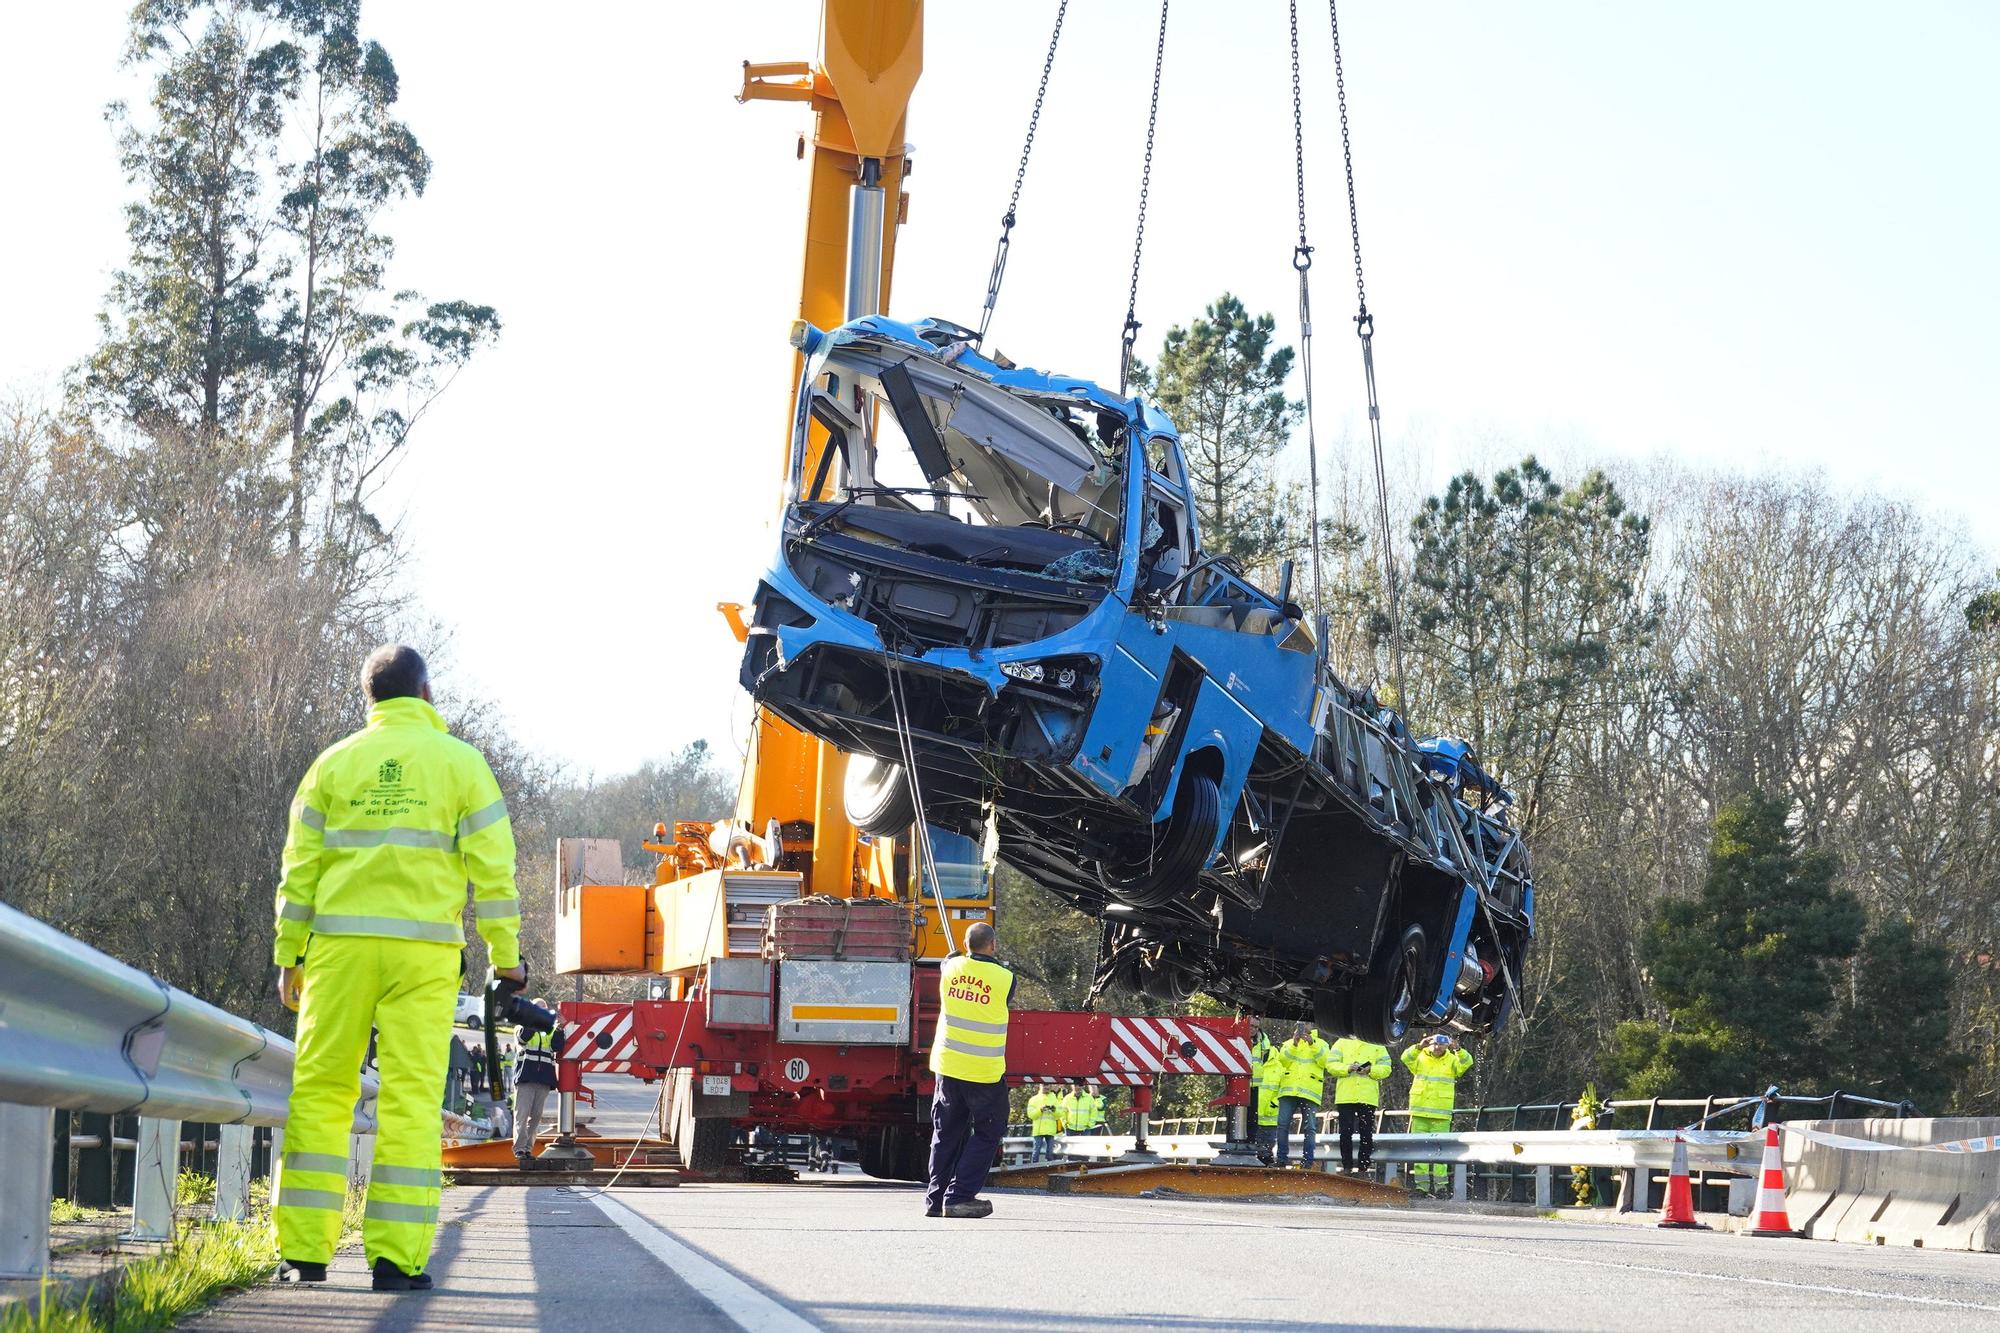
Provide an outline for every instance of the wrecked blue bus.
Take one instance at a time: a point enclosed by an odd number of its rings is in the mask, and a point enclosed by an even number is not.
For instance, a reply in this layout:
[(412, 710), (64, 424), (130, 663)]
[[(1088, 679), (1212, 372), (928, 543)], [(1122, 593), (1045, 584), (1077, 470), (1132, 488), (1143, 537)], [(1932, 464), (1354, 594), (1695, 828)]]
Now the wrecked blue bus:
[(1101, 923), (1096, 990), (1121, 989), (1180, 1003), (1198, 990), (1244, 1010), (1388, 1042), (1425, 1026), (1488, 1033), (1506, 1022), (1534, 926), (1530, 856), (1507, 818), (1505, 795), (1461, 748), (1418, 745), (1394, 711), (1338, 679), (1292, 593), (1289, 566), (1274, 593), (1255, 585), (1230, 558), (1204, 551), (1177, 427), (1157, 407), (1086, 381), (1028, 370), (982, 353), (968, 330), (937, 319), (907, 325), (877, 315), (825, 332), (801, 324), (793, 336), (805, 357), (779, 555), (758, 585), (740, 679), (757, 702), (787, 722), (848, 752), (846, 813), (865, 833), (900, 834), (915, 821), (990, 844), (997, 858)]

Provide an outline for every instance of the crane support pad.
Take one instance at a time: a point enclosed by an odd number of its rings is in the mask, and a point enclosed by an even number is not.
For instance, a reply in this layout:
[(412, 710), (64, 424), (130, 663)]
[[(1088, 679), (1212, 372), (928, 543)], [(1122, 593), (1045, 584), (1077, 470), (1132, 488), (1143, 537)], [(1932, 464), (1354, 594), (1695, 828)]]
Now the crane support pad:
[[(1046, 1189), (1057, 1194), (1098, 1194), (1130, 1197), (1155, 1194), (1199, 1198), (1272, 1198), (1321, 1197), (1359, 1204), (1408, 1207), (1410, 1202), (1406, 1189), (1364, 1179), (1316, 1171), (1297, 1171), (1258, 1167), (1221, 1167), (1174, 1163), (1054, 1170), (1047, 1175)], [(995, 1184), (1012, 1184), (1020, 1178), (1011, 1173), (994, 1173)]]

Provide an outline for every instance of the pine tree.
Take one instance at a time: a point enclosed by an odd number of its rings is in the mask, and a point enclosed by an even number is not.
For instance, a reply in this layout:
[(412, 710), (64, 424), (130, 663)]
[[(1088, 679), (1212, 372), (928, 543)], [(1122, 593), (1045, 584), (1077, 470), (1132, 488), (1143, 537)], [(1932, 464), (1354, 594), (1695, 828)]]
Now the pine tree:
[(1205, 552), (1235, 556), (1248, 567), (1269, 566), (1286, 546), (1291, 514), (1272, 467), (1303, 407), (1287, 398), (1284, 388), (1295, 355), (1290, 347), (1274, 347), (1275, 319), (1269, 312), (1252, 318), (1239, 298), (1225, 292), (1188, 326), (1170, 328), (1157, 363), (1135, 367), (1135, 383), (1151, 393), (1180, 429)]
[(1861, 942), (1865, 914), (1855, 895), (1832, 887), (1835, 865), (1829, 856), (1801, 847), (1787, 827), (1785, 803), (1753, 792), (1724, 807), (1716, 817), (1708, 873), (1697, 897), (1665, 903), (1644, 931), (1639, 952), (1667, 1021), (1664, 1025), (1634, 1020), (1619, 1024), (1610, 1061), (1625, 1096), (1725, 1094), (1768, 1086), (1821, 1089), (1838, 1065), (1836, 983)]
[(1901, 919), (1879, 922), (1865, 936), (1856, 955), (1852, 992), (1838, 1029), (1842, 1085), (1853, 1091), (1887, 1100), (1908, 1100), (1930, 1113), (1943, 1112), (1956, 1081), (1971, 1061), (1950, 1043), (1952, 978), (1948, 952), (1940, 945), (1919, 940), (1911, 924)]

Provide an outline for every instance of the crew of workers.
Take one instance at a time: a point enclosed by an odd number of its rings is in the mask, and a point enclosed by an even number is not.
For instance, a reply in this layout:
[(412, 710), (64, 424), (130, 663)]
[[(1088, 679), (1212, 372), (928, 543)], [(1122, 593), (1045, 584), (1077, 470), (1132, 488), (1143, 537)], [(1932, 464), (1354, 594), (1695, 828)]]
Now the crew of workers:
[(1055, 1138), (1062, 1134), (1082, 1135), (1087, 1134), (1102, 1135), (1108, 1133), (1107, 1100), (1103, 1094), (1090, 1085), (1068, 1087), (1059, 1094), (1048, 1088), (1041, 1088), (1028, 1098), (1027, 1107), (1032, 1139), (1031, 1163), (1055, 1159)]
[[(1387, 1047), (1347, 1036), (1329, 1044), (1310, 1024), (1297, 1023), (1283, 1042), (1275, 1042), (1262, 1024), (1251, 1047), (1251, 1087), (1255, 1125), (1253, 1136), (1261, 1158), (1282, 1168), (1290, 1164), (1293, 1125), (1297, 1122), (1303, 1168), (1315, 1165), (1319, 1119), (1327, 1079), (1331, 1077), (1342, 1172), (1361, 1174), (1371, 1170), (1384, 1082), (1394, 1069)], [(1456, 1083), (1474, 1064), (1472, 1055), (1447, 1033), (1422, 1038), (1402, 1052), (1401, 1061), (1412, 1077), (1409, 1105), (1411, 1133), (1448, 1133), (1456, 1100)], [(1412, 1168), (1413, 1186), (1435, 1193), (1447, 1180), (1447, 1167), (1422, 1163)]]
[[(283, 1282), (324, 1282), (346, 1203), (348, 1141), (363, 1061), (374, 1044), (379, 1080), (377, 1149), (363, 1211), (363, 1246), (376, 1291), (426, 1290), (442, 1178), (437, 1113), (446, 1089), (461, 961), (466, 888), (495, 973), (522, 983), (514, 840), (499, 787), (482, 753), (454, 737), (432, 703), (427, 665), (415, 649), (394, 644), (374, 651), (362, 667), (367, 725), (321, 753), (298, 782), (274, 905), (279, 999), (299, 1012), (293, 1084), (275, 1212)], [(994, 957), (993, 927), (977, 922), (940, 971), (941, 1014), (930, 1056), (935, 1082), (927, 1215), (976, 1219), (993, 1211), (980, 1194), (1006, 1128), (1005, 1052), (1012, 973)], [(1346, 1036), (1331, 1044), (1304, 1023), (1279, 1044), (1260, 1032), (1252, 1057), (1257, 1134), (1288, 1165), (1293, 1122), (1300, 1121), (1303, 1165), (1315, 1162), (1317, 1114), (1332, 1076), (1343, 1170), (1369, 1169), (1382, 1083), (1392, 1070), (1387, 1048)], [(1474, 1061), (1452, 1038), (1438, 1034), (1407, 1049), (1413, 1132), (1448, 1132), (1457, 1083)], [(1095, 1087), (1038, 1090), (1028, 1103), (1037, 1160), (1052, 1159), (1056, 1134), (1105, 1133), (1106, 1099)], [(530, 1155), (557, 1069), (552, 1034), (522, 1031), (516, 1076), (515, 1154)], [(1442, 1168), (1417, 1168), (1418, 1182), (1434, 1185)]]

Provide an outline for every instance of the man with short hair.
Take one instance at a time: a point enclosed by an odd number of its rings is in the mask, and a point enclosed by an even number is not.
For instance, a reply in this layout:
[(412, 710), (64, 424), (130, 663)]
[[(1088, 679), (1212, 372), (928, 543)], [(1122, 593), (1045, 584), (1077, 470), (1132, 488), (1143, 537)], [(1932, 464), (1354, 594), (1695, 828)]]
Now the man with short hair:
[[(514, 1151), (518, 1164), (525, 1167), (532, 1161), (535, 1141), (548, 1098), (557, 1083), (556, 1030), (536, 1031), (522, 1025), (516, 1030), (520, 1053), (515, 1074), (515, 1104)], [(545, 1010), (551, 1007), (546, 999), (537, 997), (533, 1004)]]
[(940, 1013), (929, 1059), (935, 1082), (932, 1110), (933, 1134), (926, 1195), (926, 1216), (980, 1218), (992, 1214), (991, 1202), (978, 1198), (1005, 1133), (1008, 1106), (1005, 1086), (1006, 1044), (1012, 973), (993, 956), (997, 936), (990, 923), (976, 922), (965, 932), (966, 954), (949, 956), (939, 970)]
[(1277, 1164), (1282, 1169), (1288, 1164), (1291, 1127), (1295, 1114), (1302, 1120), (1303, 1166), (1310, 1171), (1314, 1164), (1318, 1112), (1324, 1094), (1324, 1084), (1331, 1048), (1310, 1024), (1297, 1023), (1293, 1036), (1278, 1049), (1282, 1067), (1280, 1078), (1277, 1135)]
[(1270, 1044), (1259, 1071), (1260, 1085), (1257, 1092), (1255, 1130), (1252, 1138), (1258, 1145), (1258, 1156), (1267, 1165), (1273, 1163), (1278, 1131), (1280, 1095), (1284, 1064), (1280, 1045)]
[[(1350, 1036), (1339, 1039), (1331, 1047), (1330, 1064), (1336, 1075), (1334, 1095), (1338, 1123), (1340, 1152), (1343, 1172), (1366, 1174), (1372, 1165), (1372, 1154), (1380, 1097), (1381, 1081), (1389, 1076), (1393, 1069), (1388, 1048)], [(1354, 1151), (1359, 1138), (1359, 1152)]]
[[(1447, 1134), (1451, 1132), (1457, 1080), (1473, 1067), (1474, 1059), (1453, 1037), (1439, 1032), (1404, 1049), (1400, 1059), (1412, 1076), (1409, 1132), (1415, 1134)], [(1416, 1164), (1411, 1171), (1413, 1183), (1433, 1193), (1441, 1192), (1448, 1182), (1449, 1170), (1444, 1164)]]
[(299, 1012), (291, 1096), (274, 1211), (283, 1263), (277, 1276), (286, 1282), (322, 1282), (339, 1237), (347, 1190), (349, 1143), (362, 1063), (374, 1028), (379, 1078), (376, 1146), (363, 1215), (363, 1245), (377, 1291), (425, 1290), (434, 1285), (426, 1269), (437, 1220), (441, 1169), (440, 1115), (461, 963), (467, 885), (472, 887), (476, 925), (498, 974), (522, 982), (514, 840), (499, 786), (480, 751), (452, 737), (433, 705), (424, 659), (411, 647), (390, 644), (369, 654), (361, 678), (370, 707), (366, 726), (325, 750), (305, 772), (293, 801), (276, 902), (276, 960), (281, 1002)]
[(1055, 1138), (1060, 1129), (1057, 1095), (1044, 1087), (1036, 1091), (1028, 1100), (1026, 1109), (1030, 1120), (1030, 1128), (1033, 1141), (1031, 1163), (1053, 1159)]

